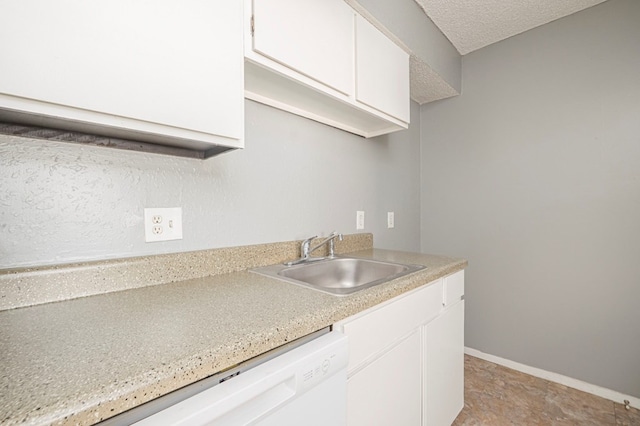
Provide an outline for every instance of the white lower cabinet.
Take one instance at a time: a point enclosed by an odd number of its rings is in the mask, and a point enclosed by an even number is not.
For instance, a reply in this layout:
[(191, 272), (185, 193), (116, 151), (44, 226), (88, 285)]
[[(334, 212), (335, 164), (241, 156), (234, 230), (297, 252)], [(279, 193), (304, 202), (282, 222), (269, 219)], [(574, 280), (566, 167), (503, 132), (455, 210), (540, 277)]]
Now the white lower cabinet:
[(443, 314), (425, 326), (423, 338), (425, 356), (424, 361), (425, 368), (423, 385), (424, 403), (424, 425), (450, 425), (462, 409), (464, 404), (464, 301), (460, 301), (443, 312)]
[(459, 271), (339, 322), (334, 326), (349, 337), (349, 352), (347, 396), (347, 417), (349, 426), (394, 425), (407, 425), (446, 426), (452, 423), (464, 406), (464, 271)]
[[(394, 346), (361, 370), (349, 377), (347, 384), (347, 424), (367, 426), (376, 425), (416, 425), (420, 423), (421, 415), (421, 401), (420, 396), (421, 378), (421, 367), (420, 352), (421, 338), (419, 333), (415, 331), (411, 335)], [(393, 374), (387, 373), (393, 370)]]

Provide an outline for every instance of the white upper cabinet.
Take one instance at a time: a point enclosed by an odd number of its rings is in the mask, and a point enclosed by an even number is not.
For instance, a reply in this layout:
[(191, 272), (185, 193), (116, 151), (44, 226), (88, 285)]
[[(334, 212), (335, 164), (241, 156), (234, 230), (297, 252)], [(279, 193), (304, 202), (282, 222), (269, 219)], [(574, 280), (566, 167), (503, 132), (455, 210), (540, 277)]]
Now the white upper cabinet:
[(31, 124), (51, 124), (55, 127), (202, 150), (218, 146), (241, 148), (243, 144), (244, 114), (243, 95), (243, 7), (240, 1), (217, 2), (200, 0), (170, 1), (113, 0), (106, 2), (31, 0), (2, 0), (0, 19), (0, 59), (2, 74), (0, 81), (0, 118), (13, 119)]
[(253, 17), (258, 36), (253, 39), (253, 50), (342, 93), (349, 94), (353, 92), (353, 10), (343, 1), (267, 0), (254, 1)]
[[(245, 97), (366, 137), (378, 136), (408, 127), (410, 105), (408, 55), (375, 28), (366, 30), (363, 46), (359, 46), (356, 18), (362, 20), (355, 11), (342, 0), (245, 0)], [(370, 94), (373, 89), (381, 90), (378, 94)]]
[(370, 23), (360, 16), (356, 16), (356, 100), (379, 110), (385, 112), (402, 121), (409, 122), (410, 114), (410, 102), (409, 55)]

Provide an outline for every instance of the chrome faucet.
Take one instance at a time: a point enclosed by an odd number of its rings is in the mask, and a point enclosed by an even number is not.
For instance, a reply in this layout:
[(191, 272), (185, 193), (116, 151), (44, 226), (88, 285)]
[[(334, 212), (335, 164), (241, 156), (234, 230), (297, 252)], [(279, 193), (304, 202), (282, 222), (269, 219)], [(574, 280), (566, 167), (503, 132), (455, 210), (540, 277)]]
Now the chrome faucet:
[(335, 257), (335, 245), (334, 241), (337, 237), (339, 241), (343, 241), (343, 235), (334, 231), (326, 238), (321, 242), (312, 248), (311, 247), (311, 242), (318, 236), (314, 236), (306, 239), (301, 243), (300, 252), (300, 258), (296, 260), (285, 263), (286, 266), (291, 266), (306, 262), (316, 261), (326, 259), (323, 257), (312, 258), (310, 255), (316, 250), (328, 243), (328, 254), (327, 258), (331, 258)]
[(334, 254), (335, 246), (334, 241), (337, 237), (339, 241), (343, 241), (343, 235), (334, 231), (325, 239), (320, 243), (308, 251), (308, 254), (311, 254), (312, 252), (328, 243), (328, 258), (332, 258), (335, 257), (335, 252)]

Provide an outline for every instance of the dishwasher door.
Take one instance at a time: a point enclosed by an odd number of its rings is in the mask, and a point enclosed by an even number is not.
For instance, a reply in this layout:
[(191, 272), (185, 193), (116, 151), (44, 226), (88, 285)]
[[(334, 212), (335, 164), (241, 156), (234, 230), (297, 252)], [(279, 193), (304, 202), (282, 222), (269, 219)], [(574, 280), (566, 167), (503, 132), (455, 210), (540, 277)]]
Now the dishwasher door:
[(191, 426), (204, 425), (229, 426), (251, 425), (270, 426), (338, 426), (346, 424), (346, 388), (347, 338), (336, 330), (302, 345), (204, 391), (135, 423), (140, 426), (187, 425)]

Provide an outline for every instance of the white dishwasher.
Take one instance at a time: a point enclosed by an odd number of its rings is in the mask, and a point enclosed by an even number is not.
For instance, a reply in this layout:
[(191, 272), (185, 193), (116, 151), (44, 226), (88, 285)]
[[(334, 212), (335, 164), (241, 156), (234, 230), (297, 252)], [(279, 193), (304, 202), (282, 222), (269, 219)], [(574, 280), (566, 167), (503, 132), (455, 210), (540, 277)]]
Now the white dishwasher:
[(135, 424), (139, 426), (194, 425), (238, 426), (243, 425), (278, 426), (337, 426), (346, 424), (346, 391), (347, 337), (336, 331), (325, 329), (318, 338), (315, 333), (302, 340), (299, 345), (282, 353), (272, 351), (258, 361), (258, 366), (241, 366), (172, 393), (175, 400), (162, 403), (154, 401), (105, 421), (105, 425)]

